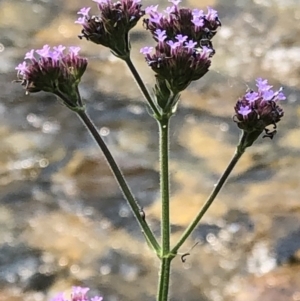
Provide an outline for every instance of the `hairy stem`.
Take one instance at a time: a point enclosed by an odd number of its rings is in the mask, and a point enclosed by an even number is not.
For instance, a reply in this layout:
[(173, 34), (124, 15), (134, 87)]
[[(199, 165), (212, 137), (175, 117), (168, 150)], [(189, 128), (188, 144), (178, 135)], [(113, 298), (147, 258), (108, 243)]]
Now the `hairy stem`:
[(158, 292), (157, 295), (157, 301), (168, 301), (169, 287), (169, 283), (171, 266), (171, 262), (172, 258), (162, 258), (161, 263), (159, 278)]
[(102, 151), (116, 179), (133, 213), (137, 220), (148, 243), (156, 253), (159, 256), (161, 248), (148, 224), (145, 219), (144, 213), (140, 206), (139, 206), (132, 193), (122, 173), (112, 155), (98, 131), (93, 123), (85, 111), (76, 112), (80, 118), (85, 125), (96, 142)]
[(227, 167), (214, 188), (209, 197), (197, 215), (187, 228), (177, 243), (173, 248), (171, 252), (172, 253), (176, 254), (181, 246), (182, 246), (187, 239), (196, 227), (215, 199), (225, 183), (228, 177), (239, 160), (243, 154), (246, 148), (242, 146), (245, 138), (245, 134), (243, 134), (238, 145), (234, 155), (229, 163)]
[(170, 252), (170, 212), (169, 208), (170, 204), (169, 195), (169, 124), (170, 116), (162, 116), (161, 120), (157, 122), (159, 123), (160, 148), (160, 181), (161, 201), (162, 205), (161, 222), (161, 243), (162, 247), (161, 252), (161, 265), (159, 277), (159, 281), (157, 297), (157, 301), (167, 301), (168, 297), (170, 277), (171, 262), (174, 257)]
[(158, 122), (159, 126), (160, 142), (160, 182), (161, 200), (162, 206), (161, 221), (162, 257), (167, 255), (170, 250), (170, 227), (169, 196), (169, 116), (164, 118)]
[(145, 98), (152, 110), (154, 114), (155, 119), (159, 119), (161, 115), (161, 114), (159, 110), (156, 105), (152, 99), (152, 98), (144, 83), (135, 67), (130, 57), (129, 57), (125, 59), (125, 61), (133, 76), (137, 84)]

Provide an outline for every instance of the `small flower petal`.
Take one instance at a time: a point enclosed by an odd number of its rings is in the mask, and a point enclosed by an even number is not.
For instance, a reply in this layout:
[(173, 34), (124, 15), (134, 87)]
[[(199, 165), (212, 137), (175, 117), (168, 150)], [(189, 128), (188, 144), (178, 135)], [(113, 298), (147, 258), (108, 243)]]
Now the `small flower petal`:
[(256, 81), (257, 84), (255, 85), (258, 87), (258, 91), (260, 92), (267, 91), (273, 87), (270, 85), (268, 85), (268, 80), (266, 79), (258, 78)]
[(42, 57), (47, 57), (51, 56), (50, 47), (49, 45), (44, 45), (42, 49), (40, 49), (36, 50), (36, 53), (40, 55)]
[(247, 116), (252, 110), (251, 111), (250, 106), (241, 106), (238, 111), (238, 113), (244, 116)]
[(78, 14), (80, 14), (85, 17), (85, 16), (88, 17), (89, 16), (89, 12), (91, 8), (92, 7), (84, 7), (80, 9), (77, 13)]
[(14, 69), (17, 70), (20, 75), (26, 74), (24, 73), (26, 72), (28, 67), (27, 66), (26, 62), (25, 61), (21, 63)]
[(194, 49), (196, 46), (197, 44), (198, 43), (192, 40), (189, 40), (189, 41), (185, 43), (185, 47), (189, 49)]
[(158, 40), (158, 41), (163, 42), (166, 38), (167, 37), (166, 34), (166, 30), (157, 29), (155, 32), (156, 36)]
[(153, 51), (153, 47), (144, 47), (140, 49), (140, 53), (145, 54), (143, 55), (149, 54)]
[(208, 13), (206, 15), (206, 19), (210, 21), (214, 21), (218, 19), (218, 12), (210, 7), (207, 7), (208, 11)]
[(26, 53), (24, 58), (27, 59), (33, 60), (34, 58), (34, 49), (31, 49), (30, 51)]
[(188, 36), (180, 34), (179, 34), (175, 36), (175, 38), (179, 43), (183, 44), (188, 38)]
[(264, 100), (268, 101), (273, 99), (274, 97), (274, 92), (271, 90), (266, 90), (268, 91), (263, 91), (262, 96)]
[(249, 102), (250, 103), (254, 102), (257, 98), (258, 100), (259, 95), (258, 93), (253, 91), (248, 91), (250, 92), (246, 93), (245, 97)]
[(159, 5), (152, 5), (150, 6), (149, 6), (146, 8), (145, 9), (146, 14), (149, 14), (157, 12), (158, 6)]

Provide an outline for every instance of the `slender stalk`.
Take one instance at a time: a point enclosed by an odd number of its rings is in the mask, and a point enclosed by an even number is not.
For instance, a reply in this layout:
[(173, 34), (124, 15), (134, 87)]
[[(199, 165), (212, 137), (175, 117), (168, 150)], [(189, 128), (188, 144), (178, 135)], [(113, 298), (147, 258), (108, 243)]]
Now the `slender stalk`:
[(141, 228), (143, 233), (145, 236), (147, 241), (150, 245), (155, 251), (158, 256), (159, 256), (161, 248), (154, 235), (152, 231), (149, 227), (143, 215), (143, 212), (133, 196), (127, 183), (122, 173), (112, 155), (106, 145), (95, 126), (84, 110), (76, 112), (82, 121), (86, 126), (93, 137), (102, 151), (122, 191), (132, 210)]
[(187, 228), (177, 243), (173, 248), (171, 252), (172, 253), (176, 254), (179, 249), (184, 243), (193, 231), (197, 226), (199, 222), (207, 211), (215, 199), (218, 194), (225, 183), (228, 177), (239, 160), (243, 154), (245, 150), (246, 147), (242, 147), (245, 139), (245, 134), (243, 134), (238, 145), (234, 155), (228, 165), (226, 169), (218, 181), (215, 187), (207, 200), (197, 215), (191, 223)]
[(163, 117), (161, 121), (158, 122), (159, 126), (160, 142), (160, 179), (161, 201), (162, 205), (161, 220), (161, 235), (162, 257), (168, 255), (170, 251), (170, 230), (169, 193), (169, 117)]
[(168, 300), (169, 286), (170, 272), (171, 266), (171, 262), (172, 258), (162, 258), (161, 263), (159, 279), (158, 291), (157, 296), (157, 301), (166, 301)]
[(130, 57), (128, 55), (128, 58), (124, 59), (134, 78), (141, 91), (148, 103), (152, 110), (154, 114), (155, 119), (159, 119), (161, 115), (160, 111), (159, 110), (152, 99), (144, 83), (134, 65)]
[(174, 257), (170, 252), (170, 231), (169, 188), (169, 124), (170, 116), (162, 116), (161, 120), (158, 122), (159, 126), (160, 148), (160, 181), (161, 201), (162, 205), (161, 220), (161, 247), (162, 245), (161, 254), (161, 265), (159, 277), (159, 281), (157, 297), (157, 301), (167, 301), (168, 297), (170, 273), (170, 269), (171, 261)]
[(78, 97), (79, 95), (78, 100), (78, 106), (80, 107), (84, 107), (81, 97), (78, 86), (76, 86), (76, 90)]

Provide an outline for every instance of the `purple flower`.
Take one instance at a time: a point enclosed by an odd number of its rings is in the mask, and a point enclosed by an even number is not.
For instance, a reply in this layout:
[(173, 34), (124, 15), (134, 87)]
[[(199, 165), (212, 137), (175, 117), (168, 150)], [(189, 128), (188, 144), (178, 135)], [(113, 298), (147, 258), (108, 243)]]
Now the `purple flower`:
[(71, 297), (72, 298), (68, 299), (65, 298), (63, 293), (60, 293), (54, 297), (51, 301), (102, 301), (103, 299), (103, 298), (99, 296), (95, 296), (91, 298), (88, 298), (87, 293), (90, 289), (89, 288), (79, 287), (72, 287)]
[(166, 37), (166, 32), (165, 30), (157, 29), (155, 32), (157, 38), (159, 42), (162, 42), (166, 39), (167, 35)]
[(80, 49), (79, 47), (69, 47), (68, 52), (64, 51), (67, 47), (60, 45), (51, 49), (49, 45), (44, 45), (42, 49), (32, 50), (26, 53), (24, 62), (20, 64), (15, 68), (18, 72), (18, 78), (17, 82), (21, 82), (21, 85), (25, 87), (27, 93), (32, 93), (42, 91), (54, 93), (65, 101), (69, 100), (69, 106), (77, 106), (77, 96), (76, 91), (81, 78), (85, 71), (87, 66), (87, 59), (79, 56), (78, 53)]
[(22, 76), (26, 73), (27, 69), (27, 64), (25, 61), (21, 63), (14, 69), (18, 71), (18, 75), (21, 76)]
[(197, 42), (193, 41), (194, 40), (189, 40), (189, 41), (185, 43), (185, 47), (191, 50), (194, 50), (196, 46)]
[[(139, 0), (121, 0), (114, 3), (110, 0), (92, 0), (97, 3), (97, 6), (100, 12), (98, 16), (90, 16), (89, 14), (90, 8), (85, 7), (79, 10), (78, 14), (82, 15), (75, 23), (82, 25), (83, 28), (79, 37), (80, 39), (85, 38), (93, 43), (100, 44), (111, 49), (116, 56), (124, 59), (128, 57), (130, 52), (129, 31), (136, 25), (139, 20), (145, 13), (141, 8), (142, 6)], [(155, 7), (152, 5), (152, 11), (155, 12)]]
[[(57, 46), (55, 46), (54, 45), (53, 50), (61, 55), (63, 55), (63, 53), (66, 48), (65, 46), (61, 45)], [(68, 49), (71, 50), (71, 47)], [(80, 48), (79, 49), (80, 51)]]
[(209, 7), (206, 9), (208, 9), (208, 13), (206, 15), (206, 19), (209, 21), (213, 21), (214, 23), (217, 19), (218, 21), (218, 15), (217, 11)]
[(175, 53), (173, 51), (182, 45), (181, 44), (180, 42), (175, 42), (171, 40), (166, 42), (171, 48), (171, 54)]
[(241, 106), (240, 107), (238, 111), (238, 113), (242, 115), (243, 116), (247, 116), (251, 111), (250, 106), (246, 106), (248, 105), (244, 106), (243, 105)]
[(145, 54), (143, 55), (147, 55), (150, 54), (153, 50), (155, 48), (151, 47), (144, 47), (140, 49), (140, 53)]
[(88, 301), (87, 293), (90, 289), (86, 287), (85, 288), (81, 287), (74, 286), (73, 288), (72, 286), (71, 300), (74, 301)]
[(181, 44), (183, 44), (188, 38), (188, 36), (185, 36), (181, 34), (179, 34), (175, 36), (175, 39)]
[(277, 96), (277, 98), (279, 101), (287, 99), (286, 98), (286, 97), (281, 90), (279, 90)]
[(158, 6), (158, 5), (152, 5), (150, 6), (145, 9), (145, 13), (148, 14), (157, 12)]
[(194, 18), (201, 18), (205, 17), (204, 12), (203, 10), (195, 9), (193, 9), (192, 12), (192, 14)]
[(174, 5), (165, 9), (164, 14), (158, 12), (158, 7), (151, 6), (145, 10), (149, 16), (143, 20), (145, 28), (150, 31), (157, 44), (154, 53), (147, 50), (147, 48), (141, 51), (145, 56), (145, 60), (155, 73), (156, 79), (155, 91), (157, 102), (161, 108), (165, 108), (165, 102), (170, 103), (167, 99), (171, 95), (175, 96), (188, 87), (191, 82), (199, 79), (207, 73), (211, 63), (211, 58), (214, 54), (214, 50), (210, 41), (221, 24), (215, 10), (208, 8), (208, 12), (206, 15), (202, 10), (183, 8), (179, 7), (180, 0), (168, 0)]
[(163, 14), (156, 12), (151, 12), (150, 17), (149, 21), (150, 20), (153, 23), (160, 24), (160, 23), (163, 18)]
[(36, 50), (36, 52), (39, 56), (44, 57), (51, 57), (50, 46), (48, 45), (44, 45), (42, 49), (40, 49)]
[(257, 88), (261, 91), (267, 91), (271, 89), (273, 87), (270, 85), (268, 85), (268, 81), (266, 79), (258, 78), (256, 80), (256, 84)]
[(195, 30), (199, 30), (200, 26), (201, 28), (204, 27), (205, 23), (203, 18), (193, 17), (194, 18), (190, 21), (195, 25)]
[(259, 93), (252, 91), (250, 91), (245, 94), (245, 98), (250, 102), (248, 103), (251, 103), (258, 99), (259, 97)]
[(159, 84), (155, 87), (158, 89), (160, 84), (166, 85), (171, 92), (175, 95), (187, 88), (187, 87), (191, 82), (199, 79), (206, 74), (211, 63), (210, 58), (212, 50), (206, 47), (200, 48), (195, 48), (197, 43), (191, 40), (182, 44), (185, 39), (183, 35), (174, 40), (166, 40), (163, 42), (158, 43), (153, 54), (145, 49), (141, 52), (145, 55), (145, 59), (148, 64), (156, 74), (156, 79), (159, 79)]
[[(175, 7), (173, 6), (169, 7), (167, 7), (164, 11), (167, 15), (168, 16), (172, 14), (175, 10)], [(148, 13), (147, 10), (146, 13)]]
[(146, 11), (149, 17), (144, 19), (143, 22), (146, 29), (150, 31), (155, 41), (158, 41), (155, 35), (156, 29), (165, 30), (167, 35), (168, 39), (174, 39), (178, 34), (182, 34), (183, 36), (187, 36), (189, 40), (195, 40), (200, 48), (202, 45), (202, 40), (210, 41), (217, 31), (221, 24), (216, 11), (208, 7), (208, 13), (206, 14), (201, 10), (197, 9), (179, 8), (178, 5), (180, 1), (174, 0), (170, 0), (174, 5), (165, 10), (166, 15), (157, 12), (157, 6), (153, 10), (152, 7), (146, 8)]
[(85, 17), (89, 17), (89, 12), (91, 8), (92, 7), (84, 7), (78, 11), (77, 14), (80, 14)]
[[(259, 78), (256, 81), (257, 91), (249, 91), (241, 98), (236, 102), (234, 120), (243, 131), (249, 133), (253, 133), (252, 137), (255, 138), (250, 145), (251, 145), (261, 132), (265, 131), (264, 137), (268, 137), (272, 138), (276, 133), (276, 124), (280, 121), (284, 114), (283, 109), (278, 105), (278, 101), (283, 100), (287, 97), (282, 92), (282, 88), (276, 91), (271, 90), (272, 86), (268, 85), (268, 80)], [(271, 125), (273, 126), (272, 131), (267, 127)]]
[(25, 55), (25, 59), (30, 59), (31, 61), (34, 57), (34, 51), (35, 51), (33, 48), (32, 50), (26, 53)]

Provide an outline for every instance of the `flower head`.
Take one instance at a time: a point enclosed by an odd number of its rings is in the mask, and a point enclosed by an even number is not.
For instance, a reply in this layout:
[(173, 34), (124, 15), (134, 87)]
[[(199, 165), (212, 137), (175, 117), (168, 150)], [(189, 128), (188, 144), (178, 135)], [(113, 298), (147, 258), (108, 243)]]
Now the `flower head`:
[(158, 43), (154, 52), (150, 52), (151, 48), (147, 47), (142, 48), (141, 51), (145, 56), (146, 61), (151, 68), (156, 73), (156, 77), (166, 81), (169, 88), (173, 94), (177, 94), (187, 88), (187, 87), (191, 82), (200, 78), (207, 72), (211, 63), (210, 58), (212, 50), (206, 47), (200, 48), (195, 48), (195, 43), (197, 42), (191, 40), (187, 41), (186, 35), (185, 38), (179, 37), (175, 42), (172, 40), (165, 40)]
[(77, 13), (81, 15), (75, 23), (82, 25), (83, 28), (78, 38), (85, 38), (97, 44), (100, 44), (111, 49), (115, 55), (122, 58), (128, 56), (130, 49), (130, 45), (128, 37), (129, 31), (136, 25), (139, 20), (145, 13), (141, 8), (140, 0), (121, 0), (114, 3), (110, 0), (92, 0), (97, 3), (97, 5), (100, 12), (99, 16), (89, 15), (90, 8), (83, 8)]
[(51, 300), (52, 301), (101, 301), (104, 299), (101, 297), (97, 296), (90, 298), (88, 298), (87, 293), (89, 290), (89, 288), (77, 287), (72, 287), (71, 299), (70, 300), (65, 298), (63, 293), (60, 293)]
[[(278, 105), (278, 101), (287, 99), (286, 98), (282, 91), (282, 88), (276, 91), (272, 90), (272, 86), (268, 84), (268, 80), (259, 78), (256, 81), (257, 91), (249, 91), (242, 97), (238, 100), (235, 106), (235, 111), (234, 120), (243, 131), (250, 134), (253, 133), (252, 137), (256, 137), (254, 140), (264, 131), (265, 131), (264, 137), (268, 137), (272, 139), (276, 132), (277, 123), (280, 121), (284, 114), (283, 109)], [(272, 124), (273, 129), (268, 128)]]
[(87, 59), (83, 58), (78, 55), (80, 48), (78, 47), (69, 47), (66, 52), (66, 47), (60, 45), (51, 49), (49, 45), (44, 45), (42, 49), (35, 50), (33, 49), (25, 54), (25, 61), (21, 63), (15, 68), (18, 72), (18, 78), (17, 82), (21, 82), (21, 85), (25, 87), (27, 93), (32, 93), (42, 91), (54, 93), (55, 94), (62, 98), (71, 99), (77, 99), (77, 88), (82, 76), (86, 70), (87, 64)]
[[(211, 58), (215, 52), (212, 45), (211, 40), (218, 28), (221, 24), (216, 11), (209, 7), (207, 15), (201, 10), (196, 9), (192, 10), (187, 8), (179, 8), (180, 0), (169, 0), (173, 5), (164, 10), (165, 14), (158, 12), (157, 6), (150, 6), (145, 10), (149, 17), (144, 19), (144, 24), (147, 30), (149, 30), (157, 44), (153, 53), (148, 46), (141, 49), (141, 53), (145, 55), (145, 60), (156, 74), (156, 85), (154, 90), (157, 101), (162, 108), (172, 108), (172, 103), (170, 106), (170, 97), (176, 99), (176, 95), (188, 87), (191, 82), (199, 79), (207, 73), (211, 64)], [(173, 102), (173, 106), (177, 105)]]
[[(164, 30), (169, 39), (174, 39), (179, 34), (189, 37), (187, 39), (197, 42), (197, 46), (200, 47), (204, 44), (208, 43), (216, 33), (219, 26), (221, 26), (217, 11), (216, 11), (209, 7), (206, 15), (202, 10), (185, 8), (179, 8), (179, 1), (172, 0), (174, 1), (168, 1), (173, 3), (173, 6), (169, 7), (165, 11), (166, 15), (162, 14), (157, 11), (157, 6), (148, 8), (146, 10), (150, 17), (144, 19), (144, 25), (151, 33), (154, 39), (158, 40), (155, 33), (157, 29)], [(212, 49), (212, 45), (210, 44)]]

